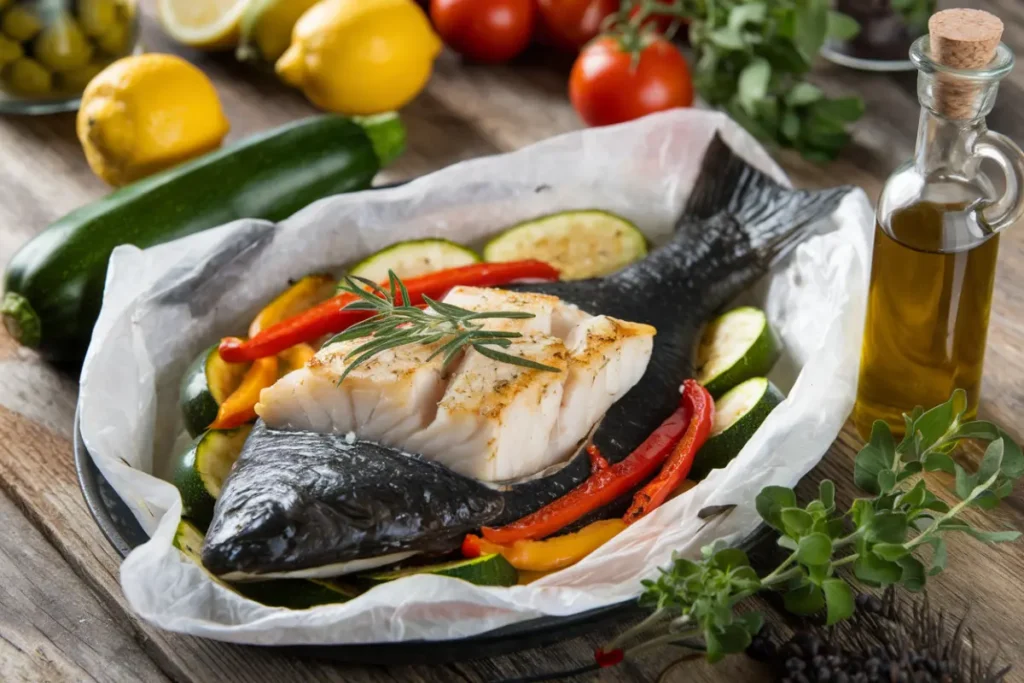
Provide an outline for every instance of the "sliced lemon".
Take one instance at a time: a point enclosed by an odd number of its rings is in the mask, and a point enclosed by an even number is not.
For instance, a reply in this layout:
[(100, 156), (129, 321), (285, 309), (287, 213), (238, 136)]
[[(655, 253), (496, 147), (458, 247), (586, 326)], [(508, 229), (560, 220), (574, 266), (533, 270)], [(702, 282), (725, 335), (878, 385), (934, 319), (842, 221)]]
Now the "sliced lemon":
[(178, 42), (197, 48), (214, 50), (233, 48), (238, 42), (240, 22), (248, 5), (248, 0), (159, 0), (159, 13), (162, 25), (168, 34)]

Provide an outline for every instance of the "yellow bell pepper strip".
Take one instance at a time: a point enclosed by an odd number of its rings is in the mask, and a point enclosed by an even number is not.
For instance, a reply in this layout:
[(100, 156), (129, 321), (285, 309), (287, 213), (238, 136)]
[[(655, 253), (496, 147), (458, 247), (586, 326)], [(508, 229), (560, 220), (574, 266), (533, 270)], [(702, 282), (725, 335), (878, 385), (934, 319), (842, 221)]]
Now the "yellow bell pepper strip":
[[(220, 405), (217, 418), (210, 427), (216, 429), (232, 429), (256, 418), (255, 408), (262, 390), (276, 382), (279, 377), (278, 356), (269, 356), (254, 361), (233, 393)], [(334, 278), (326, 275), (311, 275), (302, 278), (277, 297), (258, 314), (249, 326), (249, 337), (255, 336), (263, 330), (312, 307), (332, 296), (335, 284)], [(281, 355), (287, 368), (301, 367), (315, 352), (308, 344), (300, 344), (285, 350)]]
[(256, 418), (255, 407), (261, 391), (278, 380), (278, 364), (275, 356), (255, 360), (244, 377), (239, 387), (220, 405), (216, 420), (210, 425), (211, 429), (227, 430), (236, 428)]
[(316, 350), (308, 344), (300, 343), (278, 354), (279, 364), (279, 376), (283, 376), (295, 370), (305, 366), (316, 354)]
[(533, 572), (552, 572), (568, 567), (578, 562), (626, 528), (626, 524), (620, 518), (593, 522), (576, 532), (539, 541), (529, 540), (521, 540), (507, 546), (496, 544), (471, 534), (466, 536), (462, 545), (463, 555), (468, 558), (477, 557), (482, 554), (499, 553), (517, 570)]

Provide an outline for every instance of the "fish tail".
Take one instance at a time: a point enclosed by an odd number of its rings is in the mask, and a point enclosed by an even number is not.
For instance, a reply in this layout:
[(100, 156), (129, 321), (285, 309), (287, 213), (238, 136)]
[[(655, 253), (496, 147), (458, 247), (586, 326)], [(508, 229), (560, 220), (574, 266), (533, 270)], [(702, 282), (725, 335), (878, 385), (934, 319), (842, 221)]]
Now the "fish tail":
[(709, 223), (725, 224), (730, 223), (743, 234), (737, 236), (752, 253), (761, 268), (767, 269), (787, 254), (816, 229), (818, 222), (834, 212), (845, 195), (854, 188), (848, 186), (819, 190), (796, 190), (786, 187), (748, 163), (738, 155), (716, 134), (706, 151), (699, 174), (677, 226), (678, 230), (706, 230)]

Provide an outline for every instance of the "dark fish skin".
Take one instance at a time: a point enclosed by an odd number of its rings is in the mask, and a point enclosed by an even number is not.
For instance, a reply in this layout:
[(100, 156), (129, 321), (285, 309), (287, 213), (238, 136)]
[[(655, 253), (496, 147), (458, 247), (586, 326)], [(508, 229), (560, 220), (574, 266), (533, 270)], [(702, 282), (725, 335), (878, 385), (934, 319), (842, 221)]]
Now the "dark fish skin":
[[(258, 422), (222, 492), (203, 551), (203, 561), (213, 573), (286, 571), (406, 550), (439, 551), (453, 548), (463, 534), (485, 524), (493, 526), (513, 521), (564, 495), (585, 480), (590, 472), (589, 459), (581, 449), (565, 466), (545, 476), (492, 488), (395, 449), (363, 441), (350, 446), (339, 436), (268, 430)], [(670, 241), (643, 260), (611, 276), (591, 280), (524, 285), (518, 289), (556, 295), (586, 311), (654, 325), (658, 330), (650, 363), (641, 381), (607, 413), (592, 438), (610, 462), (618, 462), (629, 454), (678, 407), (680, 381), (693, 375), (693, 353), (703, 321), (766, 273), (772, 265), (809, 235), (814, 222), (831, 214), (850, 187), (814, 192), (789, 190), (748, 165), (716, 137), (707, 150), (700, 175)], [(581, 523), (613, 514), (628, 498), (587, 516)]]
[(445, 467), (371, 443), (348, 444), (343, 436), (272, 430), (257, 422), (218, 500), (202, 551), (203, 565), (217, 576), (237, 571), (255, 574), (311, 568), (358, 558), (380, 556), (413, 548), (425, 552), (449, 552), (458, 546), (465, 534), (493, 520), (503, 507), (502, 495), (477, 481), (457, 474)]

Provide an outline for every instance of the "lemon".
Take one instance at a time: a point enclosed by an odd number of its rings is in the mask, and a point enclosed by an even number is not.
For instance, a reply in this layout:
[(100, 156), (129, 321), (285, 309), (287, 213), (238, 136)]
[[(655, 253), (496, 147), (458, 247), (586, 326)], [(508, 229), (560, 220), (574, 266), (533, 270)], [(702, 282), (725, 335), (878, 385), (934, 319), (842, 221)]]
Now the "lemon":
[(76, 20), (68, 14), (62, 12), (50, 22), (35, 39), (33, 46), (33, 54), (43, 65), (55, 71), (63, 71), (80, 68), (89, 63), (93, 49)]
[(412, 0), (323, 0), (304, 13), (295, 26), (291, 45), (276, 64), (276, 71), (285, 82), (301, 89), (313, 104), (325, 110), (352, 115), (368, 115), (398, 109), (416, 96), (425, 86), (430, 76), (434, 60), (441, 50), (441, 43), (421, 8)]
[(77, 121), (77, 132), (90, 166), (96, 174), (112, 185), (119, 186), (216, 149), (228, 131), (229, 125), (213, 85), (200, 70), (177, 56), (164, 54), (147, 54), (119, 59), (90, 81), (83, 94)]
[(293, 27), (305, 11), (314, 5), (319, 0), (253, 0), (247, 8), (240, 25), (241, 39), (237, 55), (240, 60), (260, 62), (273, 64), (283, 54), (290, 44)]
[(20, 5), (14, 5), (4, 13), (0, 28), (9, 37), (15, 40), (23, 42), (31, 39), (42, 30), (43, 25), (41, 19), (33, 9)]
[(52, 74), (40, 63), (34, 59), (26, 57), (21, 57), (12, 62), (6, 70), (5, 83), (12, 92), (26, 96), (42, 96), (50, 93), (52, 86)]
[(78, 15), (82, 28), (87, 35), (95, 37), (102, 35), (116, 22), (118, 9), (116, 0), (78, 0)]
[(159, 0), (159, 14), (162, 25), (169, 35), (178, 42), (197, 48), (214, 50), (234, 47), (238, 41), (240, 21), (250, 0)]

